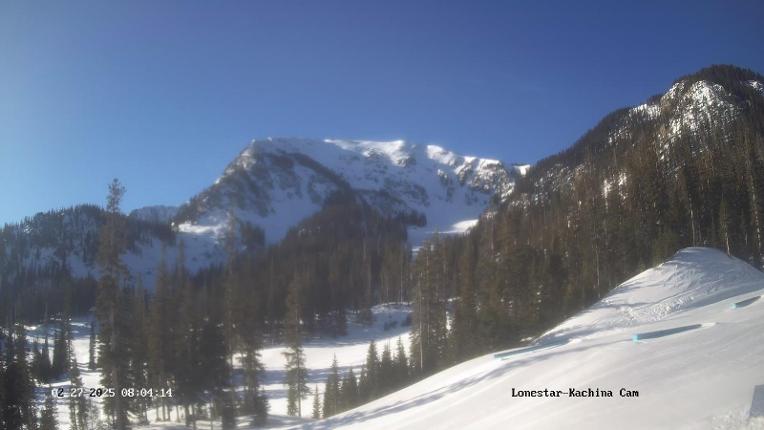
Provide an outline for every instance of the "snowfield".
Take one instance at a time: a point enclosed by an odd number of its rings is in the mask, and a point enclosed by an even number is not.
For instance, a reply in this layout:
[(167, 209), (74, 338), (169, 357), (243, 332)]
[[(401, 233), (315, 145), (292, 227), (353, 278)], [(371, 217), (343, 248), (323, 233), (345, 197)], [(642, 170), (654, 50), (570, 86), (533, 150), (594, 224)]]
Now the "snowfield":
[[(745, 263), (716, 250), (701, 248), (688, 248), (677, 253), (672, 259), (623, 283), (597, 304), (564, 322), (535, 341), (532, 346), (483, 356), (452, 367), (402, 390), (332, 418), (304, 424), (306, 429), (466, 429), (514, 428), (523, 429), (595, 428), (610, 429), (653, 429), (764, 428), (764, 417), (749, 417), (755, 386), (764, 384), (764, 300), (757, 300), (743, 307), (733, 308), (735, 303), (764, 294), (764, 274)], [(642, 341), (633, 342), (632, 335), (700, 324), (699, 328)], [(512, 397), (512, 391), (536, 392), (537, 397)], [(561, 397), (542, 397), (545, 390), (562, 390)], [(567, 397), (571, 387), (592, 397)], [(621, 389), (637, 393), (639, 397), (621, 397)], [(593, 397), (597, 391), (612, 392), (613, 397)]]

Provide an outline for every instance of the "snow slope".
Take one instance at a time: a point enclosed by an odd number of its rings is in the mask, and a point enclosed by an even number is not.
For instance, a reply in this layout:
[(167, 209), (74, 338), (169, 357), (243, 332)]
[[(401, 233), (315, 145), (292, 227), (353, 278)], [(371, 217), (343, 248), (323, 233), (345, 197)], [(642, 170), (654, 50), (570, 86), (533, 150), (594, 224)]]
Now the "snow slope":
[[(764, 382), (764, 300), (758, 300), (744, 307), (733, 308), (734, 303), (764, 294), (764, 275), (743, 262), (712, 249), (688, 248), (677, 253), (672, 259), (625, 282), (597, 304), (564, 322), (535, 341), (531, 346), (480, 357), (455, 366), (390, 395), (330, 419), (304, 424), (303, 429), (422, 429), (506, 428), (529, 429), (586, 428), (650, 429), (717, 428), (764, 428), (764, 418), (748, 418), (754, 387)], [(562, 390), (566, 395), (569, 389), (611, 390), (614, 397), (512, 397), (512, 390)], [(632, 340), (632, 335), (699, 324), (692, 330), (638, 342)], [(639, 397), (620, 397), (621, 388), (639, 392)]]

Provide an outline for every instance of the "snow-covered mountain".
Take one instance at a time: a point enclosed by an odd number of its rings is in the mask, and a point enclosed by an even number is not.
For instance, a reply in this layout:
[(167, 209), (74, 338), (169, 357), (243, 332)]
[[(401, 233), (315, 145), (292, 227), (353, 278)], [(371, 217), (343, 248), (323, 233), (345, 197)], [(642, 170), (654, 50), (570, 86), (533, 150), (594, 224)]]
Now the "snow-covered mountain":
[[(506, 166), (501, 161), (460, 155), (435, 145), (418, 145), (402, 141), (380, 142), (353, 140), (268, 139), (252, 141), (225, 169), (215, 183), (180, 207), (158, 205), (136, 209), (126, 218), (130, 231), (127, 251), (122, 257), (135, 281), (140, 278), (145, 286), (152, 288), (156, 268), (163, 253), (168, 264), (174, 264), (181, 242), (185, 249), (185, 263), (192, 272), (224, 260), (223, 237), (230, 227), (245, 224), (262, 229), (269, 244), (279, 241), (291, 227), (320, 210), (329, 197), (340, 191), (349, 193), (385, 215), (404, 217), (410, 226), (410, 241), (417, 245), (433, 232), (460, 232), (469, 228), (496, 196), (503, 198), (511, 193), (516, 179), (527, 171), (528, 165)], [(0, 268), (9, 276), (23, 268), (44, 271), (67, 266), (75, 278), (99, 276), (96, 260), (98, 228), (104, 221), (103, 211), (93, 205), (73, 208), (38, 214), (15, 226), (8, 226), (0, 239)]]
[(739, 122), (758, 123), (764, 100), (764, 78), (753, 72), (730, 66), (712, 66), (676, 80), (665, 93), (656, 95), (637, 106), (616, 110), (608, 115), (567, 150), (539, 161), (527, 177), (533, 187), (547, 192), (569, 187), (586, 168), (584, 164), (607, 166), (608, 173), (603, 183), (604, 193), (616, 181), (622, 186), (628, 179), (624, 174), (624, 168), (619, 157), (636, 148), (640, 151), (656, 151), (666, 170), (686, 162), (685, 158), (718, 149), (708, 146), (720, 142), (729, 144), (740, 130)]
[[(687, 248), (677, 253), (672, 259), (623, 283), (602, 300), (556, 327), (528, 346), (479, 357), (443, 371), (409, 387), (335, 417), (301, 427), (316, 429), (422, 429), (495, 429), (511, 427), (521, 429), (591, 428), (598, 429), (763, 428), (764, 417), (750, 417), (755, 387), (764, 385), (764, 299), (764, 274), (740, 260), (710, 248)], [(584, 397), (570, 397), (571, 388)]]
[(255, 140), (232, 161), (215, 183), (181, 207), (175, 220), (179, 231), (219, 237), (228, 227), (232, 218), (259, 227), (264, 231), (267, 242), (274, 243), (281, 239), (290, 227), (319, 210), (332, 194), (339, 191), (350, 191), (381, 213), (392, 216), (403, 215), (412, 220), (411, 241), (417, 244), (434, 231), (446, 232), (456, 230), (465, 225), (463, 221), (477, 218), (489, 204), (493, 196), (505, 197), (511, 192), (516, 178), (526, 171), (527, 166), (505, 166), (501, 161), (460, 155), (435, 145), (418, 145), (400, 140), (385, 142), (354, 140), (269, 138), (264, 140)]

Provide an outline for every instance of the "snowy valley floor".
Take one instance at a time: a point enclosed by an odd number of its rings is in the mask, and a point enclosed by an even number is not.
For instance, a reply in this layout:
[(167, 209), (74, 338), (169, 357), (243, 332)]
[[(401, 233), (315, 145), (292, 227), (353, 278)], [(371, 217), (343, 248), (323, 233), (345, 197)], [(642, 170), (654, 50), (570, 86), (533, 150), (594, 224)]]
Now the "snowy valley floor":
[[(387, 343), (394, 349), (399, 336), (407, 348), (409, 344), (409, 328), (404, 324), (410, 313), (410, 307), (406, 304), (386, 304), (373, 307), (374, 323), (368, 326), (352, 322), (348, 322), (347, 335), (335, 338), (318, 338), (305, 340), (304, 350), (308, 369), (308, 386), (312, 390), (317, 386), (322, 391), (334, 357), (336, 356), (342, 374), (352, 368), (358, 375), (365, 360), (370, 340), (376, 340), (380, 352)], [(270, 408), (269, 427), (287, 427), (311, 421), (313, 395), (306, 397), (302, 403), (303, 418), (287, 417), (286, 387), (282, 384), (285, 378), (285, 359), (283, 355), (285, 349), (282, 345), (265, 346), (261, 353), (265, 371), (263, 384), (269, 399)], [(73, 346), (85, 387), (102, 387), (100, 371), (91, 371), (86, 368), (89, 358), (89, 320), (79, 319), (72, 322)], [(57, 404), (57, 419), (61, 429), (69, 429), (69, 418), (68, 399), (58, 399)], [(136, 428), (151, 429), (187, 429), (177, 421), (174, 411), (171, 415), (173, 422), (153, 423), (149, 426)], [(43, 326), (28, 326), (28, 338), (41, 346), (45, 335)], [(45, 396), (49, 395), (49, 388), (39, 388), (37, 392), (38, 404), (41, 408)], [(209, 421), (199, 420), (198, 429), (211, 429)], [(54, 382), (51, 387), (70, 387), (69, 381)], [(52, 340), (57, 326), (53, 324), (47, 328), (49, 338)], [(220, 422), (213, 423), (215, 428), (220, 428)], [(149, 419), (153, 419), (154, 413), (150, 410)], [(235, 368), (240, 370), (240, 365), (236, 362)], [(242, 418), (243, 424), (251, 420)]]
[[(622, 429), (743, 429), (764, 428), (764, 417), (750, 417), (756, 386), (764, 386), (764, 298), (747, 302), (764, 294), (764, 273), (718, 251), (704, 248), (688, 248), (677, 253), (672, 259), (623, 283), (598, 303), (547, 332), (528, 347), (494, 353), (456, 365), (404, 389), (340, 415), (320, 421), (286, 417), (283, 347), (268, 347), (261, 352), (266, 368), (266, 388), (272, 409), (269, 427), (319, 429), (489, 429), (496, 428), (533, 429), (583, 428)], [(400, 325), (410, 311), (406, 306), (376, 306), (374, 326), (350, 325), (348, 337), (308, 340), (305, 350), (310, 371), (310, 388), (318, 383), (321, 391), (334, 354), (342, 368), (361, 368), (370, 339), (393, 346), (399, 335), (408, 346), (408, 328)], [(87, 362), (87, 331), (83, 325), (74, 343), (81, 366)], [(512, 391), (562, 390), (562, 397), (512, 397)], [(611, 391), (614, 397), (567, 397), (569, 389)], [(84, 374), (85, 386), (99, 386), (97, 372)], [(63, 401), (59, 408), (59, 421), (65, 429), (69, 411)], [(156, 429), (185, 428), (175, 422), (149, 426)], [(620, 397), (620, 389), (638, 391), (638, 397)], [(312, 397), (304, 399), (303, 416), (309, 416)], [(394, 329), (382, 330), (387, 321), (399, 321)], [(199, 421), (199, 428), (210, 428), (210, 423)], [(242, 419), (240, 428), (247, 428), (247, 420)]]

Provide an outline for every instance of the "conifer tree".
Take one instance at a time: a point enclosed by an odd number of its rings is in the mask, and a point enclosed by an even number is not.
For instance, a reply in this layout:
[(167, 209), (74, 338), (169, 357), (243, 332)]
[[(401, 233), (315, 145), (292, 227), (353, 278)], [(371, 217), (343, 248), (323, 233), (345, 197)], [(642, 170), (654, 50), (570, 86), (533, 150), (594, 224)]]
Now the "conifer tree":
[(329, 375), (326, 382), (324, 393), (324, 402), (323, 413), (324, 418), (334, 415), (340, 412), (340, 405), (341, 401), (340, 396), (340, 386), (338, 362), (335, 355), (332, 362)]
[(227, 357), (225, 337), (222, 328), (222, 322), (217, 314), (212, 314), (204, 321), (199, 338), (198, 355), (198, 362), (194, 372), (199, 378), (198, 382), (204, 391), (205, 398), (213, 403), (222, 404), (229, 401), (233, 407), (233, 400), (227, 392), (231, 390), (230, 383), (231, 371)]
[(2, 397), (6, 403), (0, 412), (2, 416), (1, 420), (8, 429), (19, 429), (23, 428), (36, 429), (36, 413), (33, 401), (34, 391), (34, 384), (30, 377), (26, 348), (26, 333), (23, 324), (12, 324), (5, 345), (5, 362), (3, 376), (3, 392)]
[[(175, 326), (178, 322), (175, 313), (177, 306), (173, 296), (172, 279), (167, 267), (164, 250), (163, 249), (158, 265), (154, 291), (149, 307), (149, 323), (147, 336), (148, 342), (148, 379), (155, 388), (173, 389), (174, 375), (176, 370), (181, 369), (182, 365), (176, 366), (176, 363), (190, 357), (178, 357), (175, 350), (176, 342), (179, 337), (175, 336)], [(157, 415), (161, 412), (161, 420), (169, 420), (168, 409), (170, 400), (166, 397), (156, 399), (159, 401), (154, 405), (158, 408)], [(186, 395), (187, 391), (180, 395)]]
[(252, 423), (256, 426), (263, 426), (266, 424), (269, 411), (270, 408), (269, 401), (263, 386), (260, 386), (259, 393), (259, 401), (257, 404), (257, 408), (255, 411), (255, 418)]
[(397, 385), (403, 384), (408, 378), (409, 369), (409, 365), (402, 339), (401, 337), (398, 337), (396, 347), (396, 352), (394, 365), (395, 369), (395, 377), (394, 379)]
[(379, 392), (379, 370), (380, 372), (379, 359), (376, 347), (376, 343), (373, 339), (369, 345), (365, 364), (362, 369), (361, 380), (359, 384), (359, 395), (360, 401), (365, 402), (375, 398)]
[(96, 370), (96, 339), (95, 324), (92, 320), (90, 323), (89, 350), (89, 355), (88, 370)]
[(378, 383), (378, 394), (384, 394), (390, 391), (394, 387), (395, 375), (395, 371), (393, 363), (391, 351), (389, 343), (385, 343), (379, 364)]
[(297, 282), (291, 282), (287, 298), (287, 317), (285, 322), (287, 349), (283, 354), (286, 360), (286, 378), (285, 383), (288, 387), (287, 400), (288, 402), (287, 413), (293, 416), (301, 416), (301, 402), (308, 392), (307, 381), (307, 370), (305, 367), (305, 359), (302, 344), (300, 309), (300, 292)]
[(319, 392), (317, 384), (314, 388), (314, 397), (313, 404), (312, 417), (315, 419), (320, 419), (321, 417), (320, 392), (319, 394)]
[(359, 395), (358, 384), (355, 374), (351, 367), (343, 379), (340, 390), (341, 400), (341, 406), (342, 410), (348, 410), (358, 406), (358, 399)]
[(39, 366), (39, 370), (40, 380), (44, 383), (49, 383), (53, 377), (53, 369), (52, 364), (50, 360), (50, 354), (49, 341), (46, 328), (46, 330), (43, 347), (41, 351), (41, 356)]
[[(128, 340), (125, 335), (127, 317), (124, 311), (124, 306), (119, 301), (120, 289), (126, 278), (126, 269), (120, 257), (125, 248), (125, 230), (124, 219), (120, 212), (120, 204), (126, 188), (115, 178), (109, 186), (106, 211), (106, 222), (99, 232), (98, 259), (102, 272), (99, 282), (96, 309), (100, 330), (100, 338), (99, 364), (102, 369), (102, 385), (114, 389), (118, 393), (128, 385)], [(115, 429), (124, 430), (129, 426), (128, 403), (121, 395), (104, 398), (104, 407)]]
[(43, 356), (38, 345), (35, 340), (32, 344), (32, 362), (30, 366), (30, 371), (32, 376), (40, 382), (44, 383), (48, 383), (47, 376), (47, 370), (43, 363)]
[(57, 426), (56, 413), (55, 406), (52, 395), (45, 396), (44, 407), (41, 412), (39, 426), (39, 430), (56, 430)]
[(4, 357), (0, 357), (0, 405), (3, 405), (3, 407), (0, 411), (0, 428), (7, 428), (5, 421), (5, 416), (6, 404), (9, 404), (6, 400), (6, 380), (5, 369), (6, 363)]
[(368, 375), (365, 364), (362, 365), (358, 380), (358, 391), (357, 402), (360, 404), (367, 402), (371, 395), (370, 389), (370, 385), (368, 379)]
[(231, 392), (225, 392), (223, 395), (223, 402), (221, 412), (221, 425), (223, 430), (231, 430), (235, 429), (236, 425), (235, 410), (234, 400), (233, 398), (234, 394), (231, 390)]
[(447, 333), (446, 324), (446, 270), (447, 262), (444, 256), (445, 247), (441, 237), (436, 233), (431, 241), (423, 246), (417, 259), (417, 278), (415, 282), (415, 300), (413, 308), (412, 343), (412, 353), (417, 352), (417, 370), (424, 373), (428, 373), (434, 370), (445, 354)]
[(53, 359), (51, 367), (52, 367), (52, 375), (55, 379), (59, 377), (68, 370), (69, 355), (68, 344), (66, 337), (66, 330), (64, 329), (62, 323), (62, 327), (56, 332), (54, 338)]
[[(71, 396), (69, 399), (70, 421), (73, 430), (87, 430), (88, 416), (87, 398), (83, 396)], [(77, 389), (83, 389), (83, 384), (75, 354), (72, 351), (71, 355), (70, 370), (70, 377), (72, 388)]]
[[(147, 302), (147, 293), (143, 287), (140, 278), (134, 292), (125, 294), (129, 305), (131, 317), (129, 332), (130, 351), (129, 380), (133, 387), (149, 387), (148, 368), (149, 354), (148, 349)], [(151, 399), (143, 396), (136, 396), (131, 399), (131, 411), (137, 416), (139, 424), (148, 424), (148, 410), (150, 406)]]

